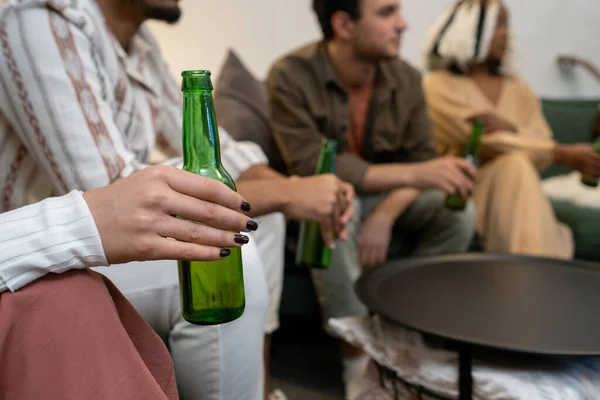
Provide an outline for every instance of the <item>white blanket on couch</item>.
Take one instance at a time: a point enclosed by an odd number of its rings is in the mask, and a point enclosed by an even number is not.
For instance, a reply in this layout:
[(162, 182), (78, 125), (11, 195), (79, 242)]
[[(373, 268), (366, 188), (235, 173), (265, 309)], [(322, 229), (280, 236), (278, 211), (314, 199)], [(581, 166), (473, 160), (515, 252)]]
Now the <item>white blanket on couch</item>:
[(548, 197), (559, 200), (566, 200), (583, 207), (600, 208), (600, 188), (591, 188), (586, 186), (581, 183), (581, 174), (578, 172), (573, 172), (567, 175), (559, 176), (546, 179), (542, 183), (544, 191)]
[[(458, 366), (458, 357), (456, 353), (427, 343), (421, 334), (412, 330), (402, 328), (382, 318), (376, 317), (354, 317), (329, 320), (328, 327), (344, 340), (362, 348), (375, 362), (392, 370), (404, 380), (414, 385), (423, 387), (434, 393), (451, 398), (457, 398)], [(522, 360), (512, 355), (507, 357), (473, 361), (474, 399), (481, 400), (583, 400), (600, 399), (600, 357), (593, 357), (574, 359), (565, 358), (540, 361)], [(372, 364), (362, 380), (361, 395), (353, 400), (394, 400), (390, 379), (386, 390), (381, 388), (377, 368)], [(398, 382), (399, 399), (416, 399)]]

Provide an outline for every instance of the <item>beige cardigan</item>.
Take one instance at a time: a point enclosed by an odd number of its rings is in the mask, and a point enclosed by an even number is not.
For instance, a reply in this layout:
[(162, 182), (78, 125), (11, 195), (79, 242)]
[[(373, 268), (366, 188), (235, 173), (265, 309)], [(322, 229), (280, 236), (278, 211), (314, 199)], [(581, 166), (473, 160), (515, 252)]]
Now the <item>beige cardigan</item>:
[(506, 78), (497, 105), (492, 103), (469, 77), (443, 71), (428, 74), (424, 80), (424, 88), (435, 132), (438, 151), (445, 155), (458, 155), (471, 131), (471, 125), (467, 122), (469, 118), (480, 113), (492, 112), (517, 126), (518, 133), (499, 131), (484, 136), (482, 140), (482, 151), (488, 154), (497, 154), (515, 151), (526, 152), (538, 170), (543, 170), (552, 163), (552, 151), (555, 145), (550, 128), (543, 115), (540, 101), (524, 81), (517, 78)]

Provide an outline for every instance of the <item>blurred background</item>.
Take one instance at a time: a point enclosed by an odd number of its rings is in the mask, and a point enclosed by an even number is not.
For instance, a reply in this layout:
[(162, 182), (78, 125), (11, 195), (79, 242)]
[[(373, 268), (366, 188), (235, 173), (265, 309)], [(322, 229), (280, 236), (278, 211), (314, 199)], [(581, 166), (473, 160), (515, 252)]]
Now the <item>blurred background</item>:
[[(311, 0), (222, 0), (212, 1), (182, 0), (181, 5), (184, 14), (182, 19), (175, 27), (153, 22), (152, 28), (158, 39), (172, 72), (177, 76), (185, 69), (210, 69), (215, 75), (215, 82), (228, 48), (233, 48), (257, 78), (264, 79), (270, 64), (279, 56), (287, 53), (290, 49), (320, 38), (319, 28), (311, 9)], [(596, 65), (600, 65), (600, 25), (597, 20), (600, 13), (600, 0), (506, 0), (512, 13), (513, 28), (517, 39), (520, 71), (542, 98), (568, 98), (597, 97), (598, 85), (590, 74), (580, 68), (569, 73), (562, 73), (556, 62), (557, 54), (570, 54), (585, 58)], [(420, 50), (426, 29), (452, 1), (448, 0), (404, 0), (403, 5), (409, 28), (405, 36), (402, 47), (403, 56), (413, 64), (421, 66)], [(191, 38), (197, 45), (193, 50), (186, 40)]]

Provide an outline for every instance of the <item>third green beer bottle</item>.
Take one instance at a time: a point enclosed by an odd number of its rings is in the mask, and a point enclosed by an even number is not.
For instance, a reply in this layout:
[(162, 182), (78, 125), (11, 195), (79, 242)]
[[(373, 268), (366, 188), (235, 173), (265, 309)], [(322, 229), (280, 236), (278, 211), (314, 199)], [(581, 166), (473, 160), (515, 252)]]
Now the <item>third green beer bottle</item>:
[[(484, 129), (485, 125), (483, 121), (479, 120), (475, 120), (473, 124), (472, 132), (464, 148), (463, 157), (477, 168), (479, 165), (479, 159), (478, 157), (479, 147)], [(466, 206), (466, 201), (459, 193), (448, 195), (445, 204), (447, 208), (458, 211), (464, 210)]]
[[(589, 174), (583, 173), (585, 174), (582, 174), (581, 182), (585, 185), (591, 187), (598, 187), (600, 177)], [(600, 154), (600, 138), (598, 138), (592, 146), (593, 146), (593, 150), (599, 154)]]
[[(303, 221), (300, 226), (300, 233), (296, 258), (296, 264), (300, 266), (305, 266), (310, 268), (323, 269), (328, 268), (331, 260), (331, 250), (324, 242), (321, 235), (320, 226), (318, 222), (310, 221)], [(337, 142), (332, 140), (324, 140), (317, 165), (315, 175), (322, 174), (335, 173), (335, 168), (337, 149)]]
[[(178, 261), (182, 316), (191, 323), (201, 325), (221, 324), (234, 320), (243, 314), (245, 306), (245, 295), (241, 252), (241, 248), (231, 248), (229, 256), (221, 260), (208, 262), (198, 261)], [(220, 181), (235, 191), (235, 183), (221, 163), (219, 138), (212, 95), (212, 84), (209, 71), (183, 71), (182, 76), (182, 90), (184, 98), (183, 125), (183, 150), (184, 170), (205, 177)]]

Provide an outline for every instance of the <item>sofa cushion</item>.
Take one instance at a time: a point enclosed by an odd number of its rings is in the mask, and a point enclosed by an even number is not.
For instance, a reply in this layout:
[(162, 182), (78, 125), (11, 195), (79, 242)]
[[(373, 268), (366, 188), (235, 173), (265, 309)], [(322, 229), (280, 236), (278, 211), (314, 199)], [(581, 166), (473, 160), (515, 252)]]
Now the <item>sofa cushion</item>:
[(567, 200), (561, 200), (551, 199), (552, 206), (558, 220), (566, 224), (572, 229), (575, 246), (575, 258), (585, 260), (600, 262), (600, 210), (596, 208), (583, 207)]
[[(546, 99), (542, 101), (543, 112), (552, 130), (554, 139), (558, 142), (566, 144), (571, 143), (590, 143), (593, 139), (593, 126), (598, 108), (599, 100), (558, 100)], [(566, 174), (570, 171), (565, 167), (553, 165), (541, 175), (544, 178)]]
[(266, 90), (264, 84), (255, 78), (242, 62), (240, 58), (233, 50), (229, 50), (216, 84), (214, 95), (215, 108), (219, 125), (226, 129), (233, 138), (239, 141), (251, 141), (259, 145), (268, 157), (270, 164), (277, 160), (278, 154), (273, 138), (269, 123)]

